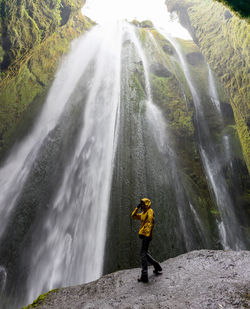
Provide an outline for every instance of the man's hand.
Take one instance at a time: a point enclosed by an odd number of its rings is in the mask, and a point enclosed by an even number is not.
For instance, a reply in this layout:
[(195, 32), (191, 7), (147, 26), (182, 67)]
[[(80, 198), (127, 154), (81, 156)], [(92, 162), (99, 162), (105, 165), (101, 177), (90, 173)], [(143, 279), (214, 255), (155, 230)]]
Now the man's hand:
[(142, 206), (140, 202), (137, 206), (138, 209), (141, 209)]

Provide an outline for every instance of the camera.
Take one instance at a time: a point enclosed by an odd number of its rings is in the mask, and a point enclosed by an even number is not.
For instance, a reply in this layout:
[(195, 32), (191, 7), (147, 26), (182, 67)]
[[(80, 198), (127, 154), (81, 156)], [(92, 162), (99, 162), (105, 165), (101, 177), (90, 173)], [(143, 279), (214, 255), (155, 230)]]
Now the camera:
[(137, 206), (138, 209), (141, 209), (143, 205), (143, 203), (141, 201)]

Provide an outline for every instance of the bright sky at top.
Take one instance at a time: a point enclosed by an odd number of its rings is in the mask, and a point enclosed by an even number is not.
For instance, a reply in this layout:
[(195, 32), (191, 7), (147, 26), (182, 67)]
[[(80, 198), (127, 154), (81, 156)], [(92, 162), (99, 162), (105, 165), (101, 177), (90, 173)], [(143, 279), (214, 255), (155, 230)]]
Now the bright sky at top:
[(151, 20), (155, 27), (163, 29), (173, 36), (178, 37), (185, 39), (191, 39), (191, 38), (187, 30), (180, 25), (176, 16), (170, 15), (165, 4), (165, 0), (87, 0), (82, 10), (82, 13), (98, 23), (100, 23), (126, 19), (130, 21), (134, 19), (140, 21), (147, 20)]

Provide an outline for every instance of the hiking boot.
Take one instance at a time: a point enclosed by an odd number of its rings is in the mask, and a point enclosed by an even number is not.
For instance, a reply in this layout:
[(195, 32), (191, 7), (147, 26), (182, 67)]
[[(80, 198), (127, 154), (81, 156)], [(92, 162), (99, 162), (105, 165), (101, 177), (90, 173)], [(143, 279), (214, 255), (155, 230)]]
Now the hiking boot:
[(148, 283), (148, 275), (142, 275), (140, 276), (142, 277), (138, 278), (138, 282)]
[(162, 272), (162, 267), (159, 265), (156, 267), (155, 268), (153, 271), (156, 275), (159, 274), (163, 273)]

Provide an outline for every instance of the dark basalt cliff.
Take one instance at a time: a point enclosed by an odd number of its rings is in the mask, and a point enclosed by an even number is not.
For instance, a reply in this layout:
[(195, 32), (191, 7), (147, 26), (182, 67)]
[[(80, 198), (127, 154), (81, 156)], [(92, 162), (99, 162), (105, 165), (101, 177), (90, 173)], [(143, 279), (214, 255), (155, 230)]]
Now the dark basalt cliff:
[(250, 83), (249, 76), (249, 69), (250, 57), (249, 53), (250, 35), (250, 25), (245, 20), (238, 17), (226, 7), (211, 0), (204, 1), (194, 0), (181, 0), (177, 1), (169, 0), (165, 1), (170, 12), (177, 11), (181, 22), (189, 31), (200, 48), (203, 54), (213, 70), (219, 78), (230, 96), (230, 102), (233, 109), (237, 127), (240, 138), (244, 156), (249, 170), (250, 170), (250, 110), (249, 101), (250, 103), (249, 88)]
[[(137, 278), (140, 273), (140, 269), (133, 269), (121, 271), (107, 275), (96, 281), (78, 286), (62, 288), (40, 296), (33, 304), (23, 309), (29, 309), (33, 308), (42, 309), (78, 309), (89, 308), (93, 309), (102, 308), (108, 309), (115, 308), (123, 309), (142, 308), (176, 308), (183, 309), (190, 308), (194, 309), (207, 308), (249, 308), (250, 302), (250, 253), (246, 251), (237, 252), (229, 251), (216, 251), (202, 250), (200, 251), (194, 251), (168, 260), (162, 263), (163, 269), (163, 274), (158, 276), (150, 275), (148, 284), (138, 283)], [(152, 269), (149, 270), (151, 275)]]
[(33, 118), (42, 101), (52, 81), (62, 55), (68, 50), (69, 45), (72, 40), (91, 27), (93, 23), (87, 18), (82, 16), (80, 10), (84, 3), (84, 0), (47, 0), (37, 1), (23, 0), (19, 1), (15, 0), (0, 0), (0, 7), (0, 107), (0, 156), (6, 150), (16, 137), (18, 131), (24, 131), (29, 118)]

